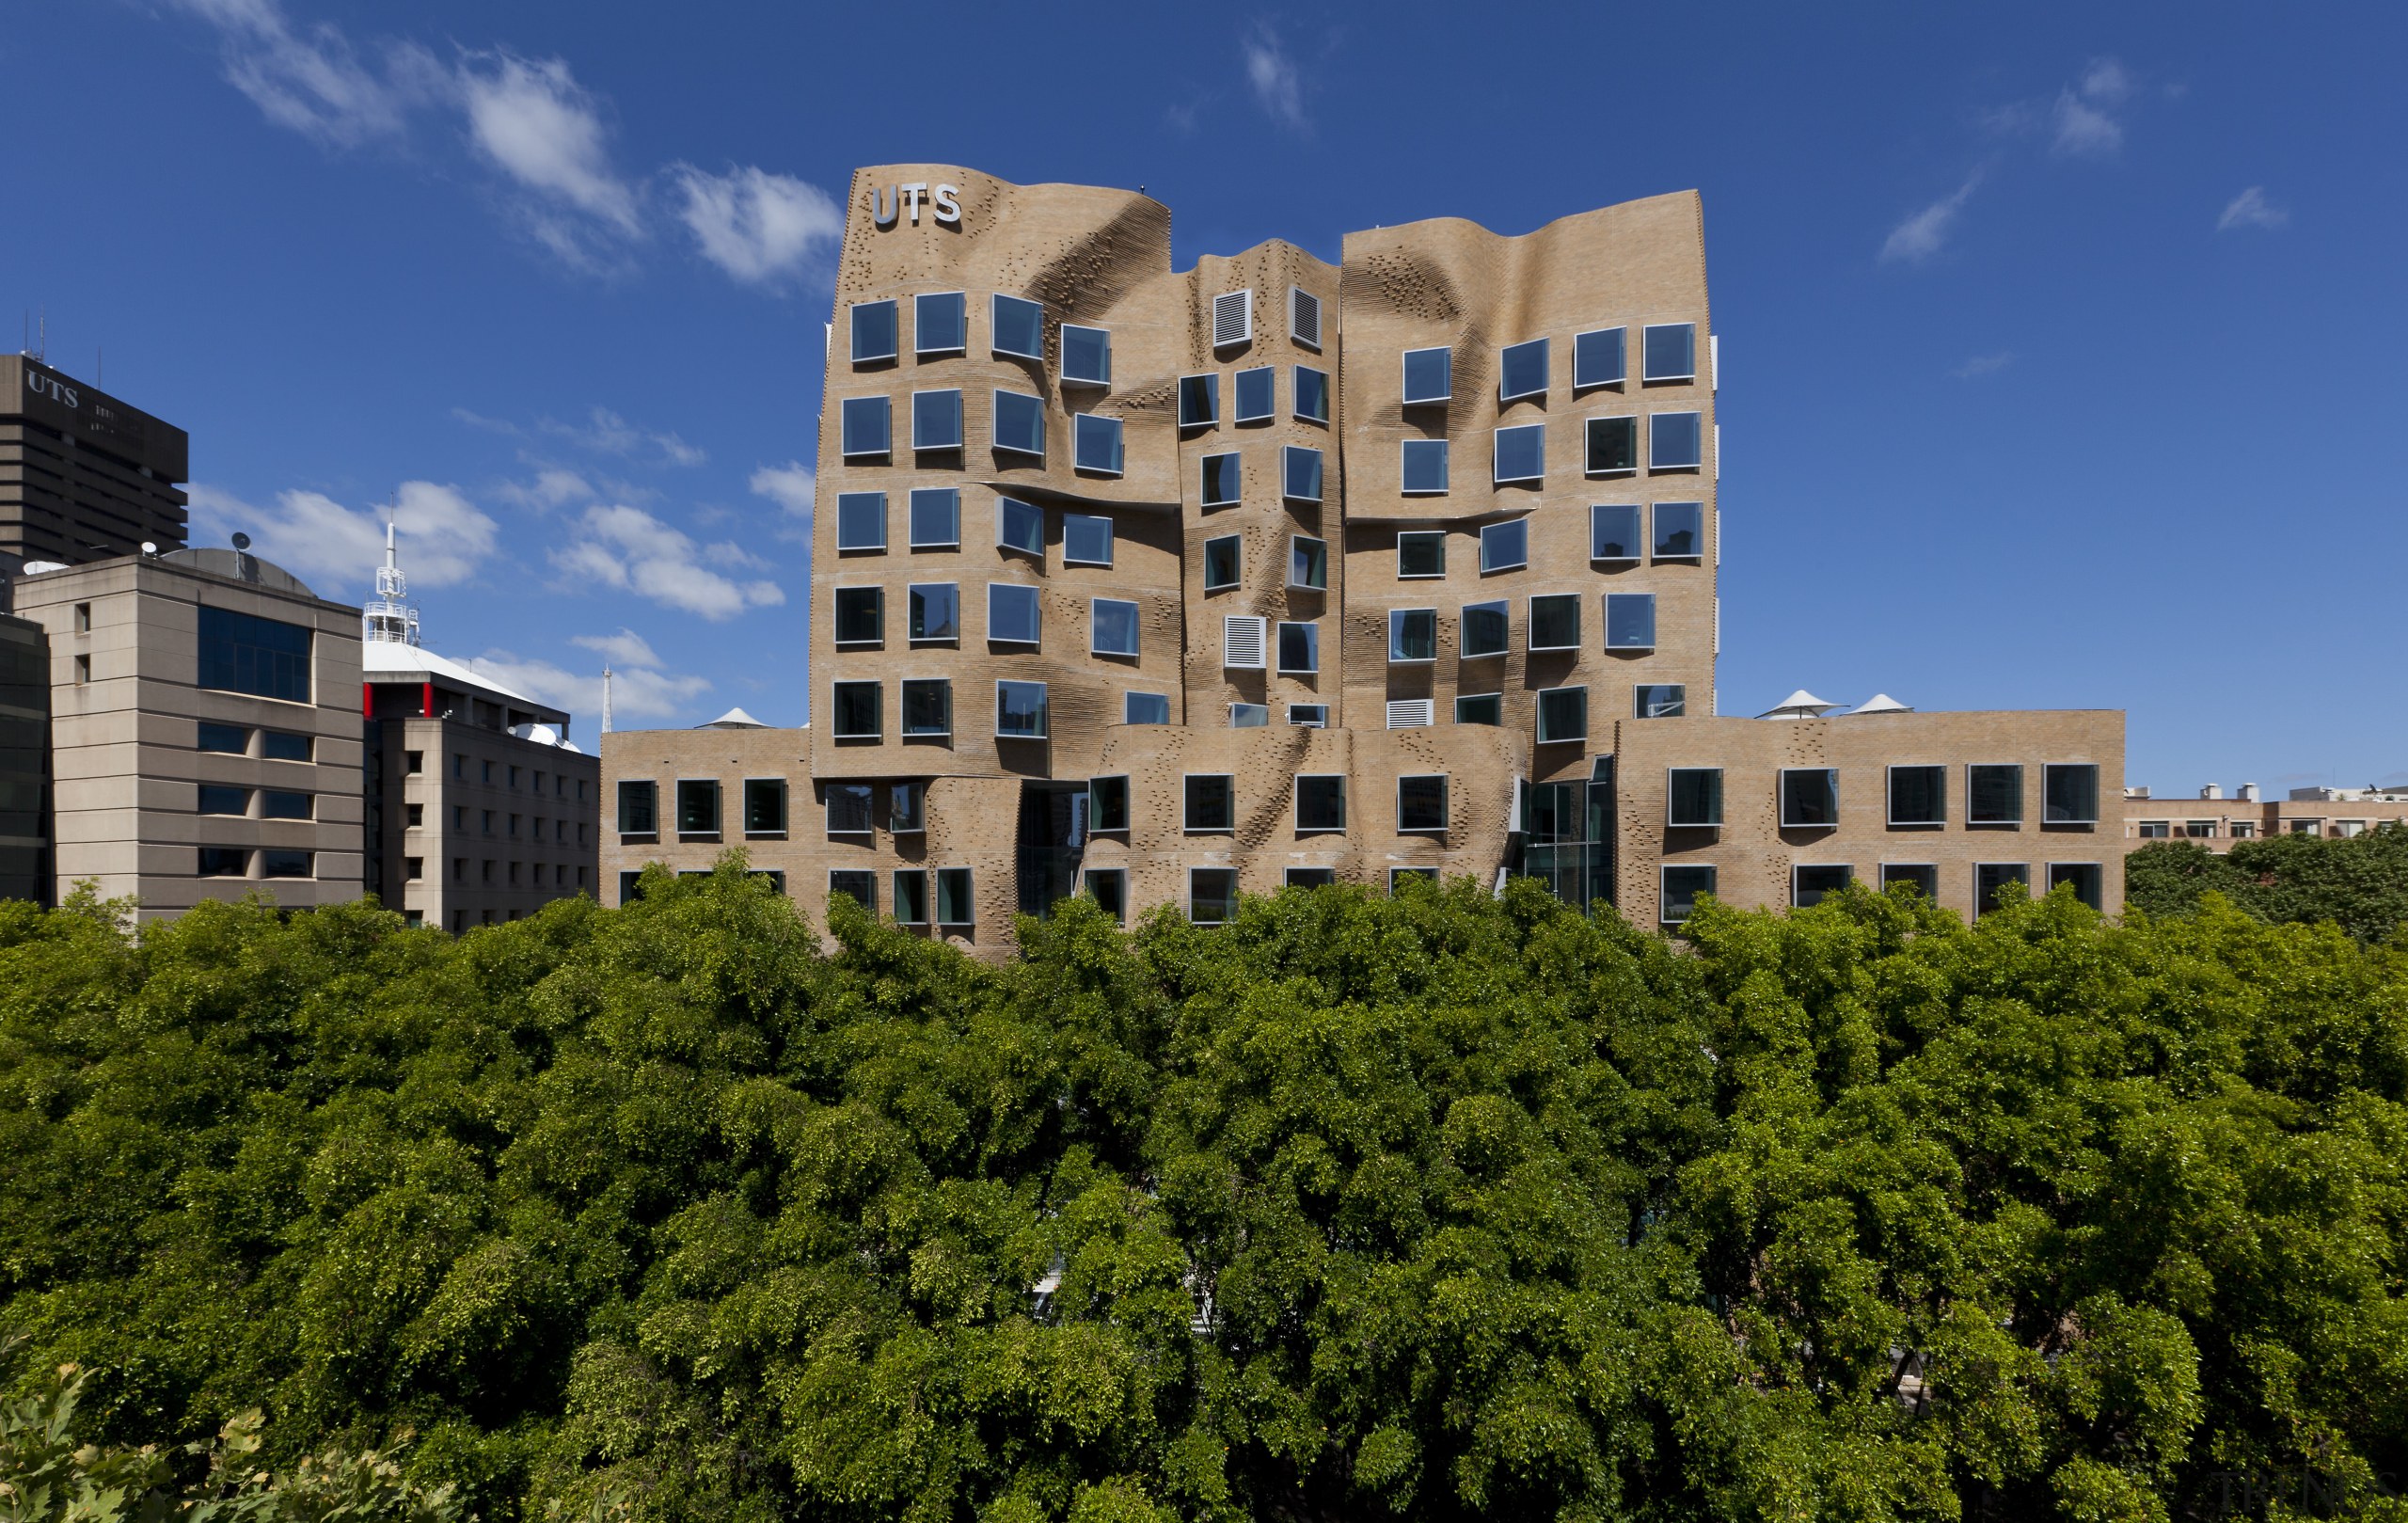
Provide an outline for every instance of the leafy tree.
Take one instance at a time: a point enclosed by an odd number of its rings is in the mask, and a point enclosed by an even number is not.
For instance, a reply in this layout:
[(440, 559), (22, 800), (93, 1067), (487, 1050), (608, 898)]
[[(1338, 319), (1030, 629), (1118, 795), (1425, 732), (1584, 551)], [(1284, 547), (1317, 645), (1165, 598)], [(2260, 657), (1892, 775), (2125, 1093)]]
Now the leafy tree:
[(2190, 842), (2152, 842), (2127, 856), (2127, 904), (2156, 915), (2192, 913), (2210, 893), (2219, 894), (2255, 917), (2273, 923), (2333, 922), (2362, 941), (2380, 941), (2395, 935), (2408, 919), (2408, 824), (2388, 821), (2357, 837), (2322, 837), (2289, 834), (2237, 843), (2223, 856)]

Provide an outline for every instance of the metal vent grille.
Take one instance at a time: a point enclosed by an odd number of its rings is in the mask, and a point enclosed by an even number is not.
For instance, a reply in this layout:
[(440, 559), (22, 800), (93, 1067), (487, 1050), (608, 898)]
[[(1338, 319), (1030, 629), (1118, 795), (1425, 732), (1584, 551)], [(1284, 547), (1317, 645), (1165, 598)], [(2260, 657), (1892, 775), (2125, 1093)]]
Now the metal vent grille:
[(1295, 341), (1317, 351), (1321, 348), (1321, 304), (1318, 298), (1300, 288), (1291, 287), (1291, 334)]
[(1430, 698), (1388, 700), (1386, 706), (1386, 727), (1392, 729), (1432, 726), (1434, 722), (1434, 700)]
[(1266, 634), (1266, 619), (1261, 616), (1228, 615), (1225, 617), (1225, 669), (1259, 670), (1265, 668)]
[(1213, 299), (1213, 343), (1215, 348), (1245, 343), (1252, 339), (1251, 290), (1245, 290), (1216, 295)]

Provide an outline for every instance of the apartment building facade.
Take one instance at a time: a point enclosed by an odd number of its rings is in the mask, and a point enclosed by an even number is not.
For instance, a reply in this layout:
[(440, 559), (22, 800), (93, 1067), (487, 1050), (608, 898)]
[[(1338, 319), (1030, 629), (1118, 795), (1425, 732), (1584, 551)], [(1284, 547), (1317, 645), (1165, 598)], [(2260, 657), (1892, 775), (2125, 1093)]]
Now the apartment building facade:
[(72, 564), (140, 553), (146, 543), (164, 552), (185, 547), (188, 499), (181, 486), (188, 475), (187, 434), (48, 365), (31, 355), (0, 355), (0, 552), (36, 563)]
[[(1714, 720), (1720, 524), (1716, 340), (1706, 293), (1700, 198), (1687, 192), (1576, 214), (1513, 238), (1450, 218), (1347, 235), (1336, 267), (1282, 242), (1172, 269), (1167, 209), (1139, 194), (1069, 185), (1017, 186), (964, 168), (919, 164), (861, 170), (852, 182), (820, 415), (810, 658), (814, 724), (719, 745), (699, 731), (606, 736), (605, 896), (648, 859), (692, 868), (737, 837), (703, 802), (780, 778), (788, 804), (778, 829), (740, 836), (814, 914), (838, 891), (967, 945), (1007, 946), (1012, 917), (1084, 889), (1126, 917), (1165, 902), (1206, 923), (1284, 883), (1536, 872), (1577, 902), (1611, 897), (1638, 915), (1665, 915), (1661, 861), (1699, 845), (1640, 819), (1651, 783), (1624, 797), (1634, 768), (1705, 765), (1714, 744), (1735, 747), (1728, 806), (1773, 823), (1720, 826), (1753, 855), (1715, 861), (1726, 899), (1793, 903), (1789, 858), (1829, 846), (1780, 826), (1778, 768), (1760, 792), (1735, 778), (1816, 729)], [(1851, 769), (1895, 743), (1917, 764), (2089, 767), (2110, 800), (2121, 791), (2121, 716), (2066, 718), (1982, 716), (1884, 715), (1827, 722)], [(1941, 896), (1973, 906), (1972, 847), (1952, 840)], [(1871, 877), (1885, 858), (1850, 836), (1846, 865)], [(2091, 897), (2112, 908), (2121, 876), (2102, 864)], [(1996, 856), (2042, 871), (2041, 851)]]
[(2346, 838), (2361, 835), (2386, 823), (2408, 823), (2408, 790), (2372, 786), (2362, 788), (2314, 786), (2291, 788), (2283, 800), (2263, 799), (2257, 785), (2244, 783), (2227, 795), (2222, 786), (2208, 785), (2193, 799), (2153, 797), (2147, 787), (2127, 788), (2120, 806), (2126, 850), (2155, 841), (2182, 839), (2221, 854), (2237, 842), (2285, 834)]

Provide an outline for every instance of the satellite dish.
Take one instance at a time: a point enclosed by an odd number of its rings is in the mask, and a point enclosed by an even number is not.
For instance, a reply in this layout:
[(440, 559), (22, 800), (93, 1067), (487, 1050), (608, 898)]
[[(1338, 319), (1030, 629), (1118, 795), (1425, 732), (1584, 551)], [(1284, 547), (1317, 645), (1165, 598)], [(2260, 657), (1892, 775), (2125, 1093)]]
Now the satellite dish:
[(141, 547), (142, 553), (147, 556), (154, 556), (158, 554), (158, 547), (155, 542), (145, 541)]
[(251, 540), (246, 532), (237, 531), (232, 536), (231, 541), (233, 547), (240, 551), (246, 551), (250, 547)]

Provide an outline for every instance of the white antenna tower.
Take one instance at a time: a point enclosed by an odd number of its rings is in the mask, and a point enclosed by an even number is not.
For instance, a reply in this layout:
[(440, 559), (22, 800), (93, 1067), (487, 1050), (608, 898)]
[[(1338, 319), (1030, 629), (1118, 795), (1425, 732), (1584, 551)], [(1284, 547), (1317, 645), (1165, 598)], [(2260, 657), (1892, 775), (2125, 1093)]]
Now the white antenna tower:
[(392, 642), (417, 646), (420, 640), (419, 611), (405, 602), (406, 579), (398, 564), (395, 526), (388, 517), (384, 564), (377, 569), (375, 579), (376, 597), (362, 608), (364, 634), (366, 640)]
[(607, 664), (603, 674), (601, 733), (607, 734), (612, 731), (612, 671)]

